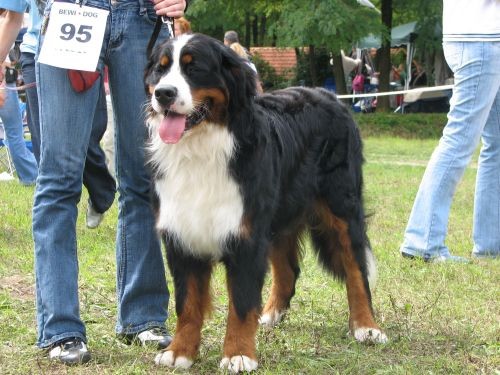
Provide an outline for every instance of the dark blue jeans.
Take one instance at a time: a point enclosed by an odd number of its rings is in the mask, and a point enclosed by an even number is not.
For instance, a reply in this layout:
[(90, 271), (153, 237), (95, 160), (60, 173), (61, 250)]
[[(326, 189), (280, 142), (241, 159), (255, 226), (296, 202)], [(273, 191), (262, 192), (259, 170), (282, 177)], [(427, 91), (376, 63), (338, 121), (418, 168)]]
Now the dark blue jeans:
[[(107, 126), (107, 114), (106, 99), (104, 88), (102, 86), (94, 117), (91, 135), (88, 147), (83, 176), (83, 183), (88, 191), (90, 199), (95, 210), (100, 213), (107, 211), (112, 204), (115, 196), (116, 188), (115, 180), (108, 171), (105, 161), (105, 154), (100, 146), (100, 142)], [(40, 160), (40, 129), (38, 96), (36, 87), (26, 89), (28, 121), (28, 126), (30, 130), (33, 148), (33, 152), (38, 164)], [(35, 54), (23, 52), (21, 55), (21, 64), (23, 77), (26, 84), (36, 82), (35, 71)]]
[[(37, 164), (39, 164), (40, 156), (40, 136), (39, 115), (38, 106), (37, 87), (26, 88), (27, 112), (28, 127), (30, 131), (33, 151)], [(24, 83), (29, 84), (36, 82), (35, 73), (35, 59), (34, 54), (22, 52), (20, 61)]]
[[(109, 68), (109, 81), (115, 121), (116, 173), (118, 184), (118, 220), (116, 249), (117, 293), (117, 312), (116, 333), (121, 334), (138, 333), (150, 327), (163, 327), (166, 321), (169, 296), (159, 239), (155, 227), (155, 218), (150, 202), (150, 176), (145, 164), (144, 142), (147, 136), (144, 115), (144, 105), (147, 99), (143, 80), (144, 70), (147, 64), (146, 47), (155, 25), (156, 17), (153, 3), (146, 0), (88, 0), (85, 5), (110, 10), (98, 65), (98, 71), (103, 71), (105, 63)], [(77, 93), (72, 89), (65, 69), (37, 63), (36, 70), (39, 87), (41, 134), (41, 158), (33, 207), (33, 233), (35, 244), (35, 262), (37, 305), (38, 345), (43, 348), (65, 338), (76, 337), (86, 340), (86, 328), (79, 311), (77, 239), (76, 222), (78, 212), (77, 205), (81, 195), (82, 177), (89, 142), (94, 125), (92, 116), (100, 99), (102, 75), (87, 91)], [(165, 27), (159, 35), (159, 41), (168, 37)], [(48, 2), (45, 12), (49, 12), (53, 2)], [(43, 47), (43, 36), (39, 43)]]
[(115, 180), (108, 170), (106, 163), (106, 156), (100, 145), (100, 142), (106, 130), (108, 118), (107, 117), (107, 107), (106, 96), (104, 88), (103, 79), (100, 79), (101, 84), (99, 96), (94, 116), (83, 174), (83, 182), (89, 193), (89, 197), (95, 210), (100, 213), (107, 211), (114, 201), (116, 190), (116, 184)]

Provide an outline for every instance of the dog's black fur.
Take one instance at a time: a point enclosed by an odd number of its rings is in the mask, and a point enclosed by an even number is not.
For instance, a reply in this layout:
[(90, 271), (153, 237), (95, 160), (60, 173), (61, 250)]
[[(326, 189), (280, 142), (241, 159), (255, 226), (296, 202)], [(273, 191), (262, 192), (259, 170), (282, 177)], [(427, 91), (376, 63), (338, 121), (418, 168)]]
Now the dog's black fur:
[[(285, 286), (284, 297), (273, 292), (263, 313), (281, 313), (288, 307), (295, 290), (295, 282), (299, 274), (299, 253), (301, 232), (308, 230), (323, 267), (338, 279), (347, 280), (348, 289), (360, 288), (363, 301), (356, 301), (367, 308), (368, 322), (356, 322), (351, 311), (350, 327), (353, 332), (360, 327), (378, 329), (371, 319), (371, 300), (368, 279), (373, 260), (366, 233), (363, 203), (362, 144), (358, 129), (347, 108), (328, 90), (296, 87), (256, 96), (255, 74), (248, 65), (231, 50), (212, 38), (195, 33), (186, 42), (168, 41), (155, 50), (146, 71), (145, 82), (163, 113), (150, 106), (149, 123), (153, 138), (158, 128), (159, 118), (167, 113), (171, 102), (162, 101), (160, 80), (172, 70), (178, 56), (180, 76), (189, 86), (197, 105), (205, 108), (201, 122), (193, 121), (191, 113), (186, 113), (186, 131), (178, 143), (187, 142), (206, 133), (195, 130), (213, 123), (214, 129), (225, 128), (236, 146), (229, 155), (225, 168), (230, 179), (237, 185), (243, 206), (240, 230), (229, 233), (222, 239), (220, 256), (209, 256), (190, 250), (181, 234), (159, 223), (159, 230), (166, 245), (168, 262), (175, 283), (176, 311), (179, 317), (188, 317), (191, 306), (206, 306), (191, 299), (189, 279), (196, 280), (199, 290), (206, 291), (204, 284), (209, 277), (213, 262), (221, 261), (226, 267), (230, 299), (239, 320), (252, 326), (248, 315), (261, 309), (261, 293), (269, 259), (272, 254), (273, 276), (279, 276), (282, 269), (294, 276), (284, 283), (276, 282), (277, 290)], [(162, 216), (163, 191), (157, 182), (169, 174), (168, 168), (162, 168), (163, 148), (175, 155), (177, 144), (167, 145), (160, 142), (151, 142), (150, 148), (157, 199), (158, 218)], [(178, 324), (176, 338), (169, 348), (174, 357), (184, 356), (192, 360), (193, 353), (179, 348), (187, 344), (182, 333), (184, 328)], [(232, 342), (226, 337), (225, 356), (231, 358), (238, 350), (250, 358), (255, 358), (255, 352)], [(175, 56), (174, 48), (182, 48), (179, 54)], [(358, 307), (350, 301), (351, 310)], [(165, 84), (176, 86), (176, 81)], [(199, 341), (194, 344), (196, 352)]]

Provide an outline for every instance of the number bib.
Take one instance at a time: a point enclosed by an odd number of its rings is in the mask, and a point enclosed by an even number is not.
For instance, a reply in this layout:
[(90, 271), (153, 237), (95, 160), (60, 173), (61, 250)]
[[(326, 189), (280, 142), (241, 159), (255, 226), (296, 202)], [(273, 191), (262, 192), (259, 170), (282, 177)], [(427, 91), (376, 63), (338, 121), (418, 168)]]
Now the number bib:
[(38, 60), (41, 63), (62, 68), (89, 71), (95, 71), (97, 67), (99, 57), (103, 41), (107, 18), (109, 11), (96, 8), (69, 3), (59, 2), (54, 2), (50, 14), (50, 19)]

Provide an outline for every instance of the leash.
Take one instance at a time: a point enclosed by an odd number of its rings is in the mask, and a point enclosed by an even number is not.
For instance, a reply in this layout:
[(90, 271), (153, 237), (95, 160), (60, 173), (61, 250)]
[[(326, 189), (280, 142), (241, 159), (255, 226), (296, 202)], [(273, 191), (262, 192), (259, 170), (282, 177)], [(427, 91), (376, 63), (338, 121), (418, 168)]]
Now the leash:
[(154, 29), (147, 46), (147, 54), (148, 58), (150, 57), (154, 46), (156, 42), (162, 26), (164, 24), (166, 25), (168, 30), (171, 37), (175, 37), (174, 19), (170, 17), (161, 16), (157, 17)]

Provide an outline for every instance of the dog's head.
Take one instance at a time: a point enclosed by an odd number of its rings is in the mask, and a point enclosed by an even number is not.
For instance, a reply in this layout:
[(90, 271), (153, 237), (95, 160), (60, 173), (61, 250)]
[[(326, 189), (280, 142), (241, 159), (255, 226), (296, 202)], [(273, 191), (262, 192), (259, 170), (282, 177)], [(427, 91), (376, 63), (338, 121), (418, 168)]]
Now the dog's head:
[(151, 56), (145, 73), (145, 83), (150, 100), (148, 123), (152, 132), (157, 132), (164, 143), (177, 143), (184, 134), (204, 123), (219, 124), (225, 126), (235, 117), (250, 106), (256, 91), (254, 71), (230, 49), (217, 40), (202, 34), (190, 34), (171, 39), (156, 47)]

